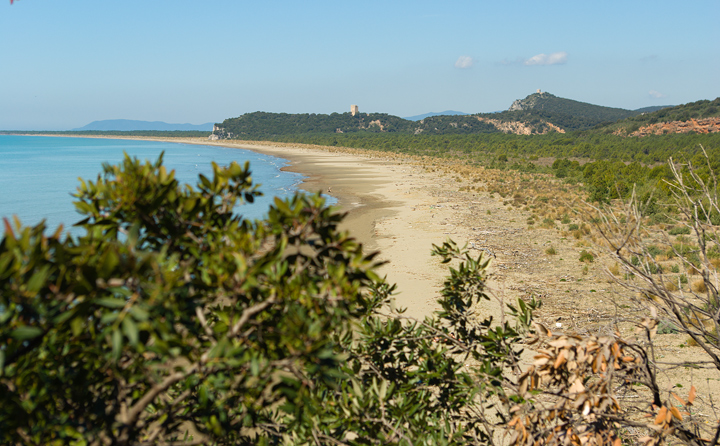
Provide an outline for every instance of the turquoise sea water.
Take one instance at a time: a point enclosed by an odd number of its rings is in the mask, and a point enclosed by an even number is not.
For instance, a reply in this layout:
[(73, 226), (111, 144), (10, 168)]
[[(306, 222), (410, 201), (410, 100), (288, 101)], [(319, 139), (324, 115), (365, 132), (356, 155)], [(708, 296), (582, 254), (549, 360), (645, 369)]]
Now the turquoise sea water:
[[(279, 171), (288, 161), (279, 158), (239, 149), (148, 141), (54, 137), (0, 135), (0, 218), (17, 215), (25, 226), (35, 225), (45, 218), (49, 231), (54, 231), (61, 223), (76, 236), (83, 232), (70, 226), (82, 218), (74, 209), (72, 195), (79, 184), (78, 178), (96, 180), (103, 162), (116, 163), (122, 161), (124, 152), (141, 160), (155, 161), (164, 150), (164, 166), (175, 171), (176, 177), (181, 183), (188, 183), (194, 186), (200, 173), (210, 177), (212, 173), (211, 161), (224, 166), (233, 161), (241, 163), (249, 160), (254, 182), (263, 184), (260, 189), (264, 196), (258, 198), (253, 205), (244, 204), (237, 209), (239, 213), (250, 219), (263, 218), (275, 195), (281, 197), (293, 194), (303, 177), (299, 174)], [(4, 231), (4, 226), (0, 224), (0, 236)]]

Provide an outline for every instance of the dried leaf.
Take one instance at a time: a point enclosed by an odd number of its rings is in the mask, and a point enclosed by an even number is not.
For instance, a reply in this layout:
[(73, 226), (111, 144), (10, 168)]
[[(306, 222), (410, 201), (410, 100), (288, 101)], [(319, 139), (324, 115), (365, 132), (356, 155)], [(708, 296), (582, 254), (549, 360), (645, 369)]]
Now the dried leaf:
[(524, 396), (527, 392), (528, 384), (529, 379), (526, 377), (525, 378), (521, 380), (518, 393), (519, 393), (520, 396)]
[(686, 402), (682, 399), (676, 394), (673, 392), (671, 392), (671, 396), (672, 396), (684, 406), (685, 404), (686, 406)]
[(535, 322), (535, 325), (537, 329), (547, 337), (551, 337), (553, 335), (552, 334), (549, 329), (544, 326), (543, 324)]
[(656, 425), (660, 425), (664, 423), (666, 418), (667, 412), (667, 407), (663, 406), (656, 417), (654, 423)]
[(558, 368), (565, 362), (565, 352), (563, 349), (558, 356), (553, 366), (553, 368), (557, 369)]
[(692, 386), (691, 387), (690, 392), (688, 398), (688, 404), (692, 404), (696, 396), (696, 389), (694, 385)]
[(671, 407), (670, 411), (672, 415), (680, 421), (684, 420), (683, 419), (681, 414), (677, 408), (675, 407)]
[(580, 393), (585, 391), (585, 387), (582, 383), (581, 379), (579, 378), (575, 380), (575, 381), (568, 391), (571, 393)]
[(644, 444), (647, 445), (652, 444), (653, 442), (653, 438), (649, 436), (643, 436), (638, 439), (639, 442)]
[(549, 345), (556, 348), (564, 348), (570, 345), (570, 344), (567, 338), (564, 337), (557, 339), (547, 343)]

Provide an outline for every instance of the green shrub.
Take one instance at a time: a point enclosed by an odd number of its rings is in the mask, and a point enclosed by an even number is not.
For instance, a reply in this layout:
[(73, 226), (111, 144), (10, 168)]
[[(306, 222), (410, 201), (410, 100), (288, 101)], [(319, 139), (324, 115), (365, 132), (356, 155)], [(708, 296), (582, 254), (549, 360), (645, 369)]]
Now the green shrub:
[(689, 227), (685, 226), (676, 226), (672, 228), (667, 232), (671, 235), (685, 235), (690, 234), (691, 231)]
[[(153, 435), (152, 444), (284, 444), (291, 437), (294, 444), (336, 444), (337, 432), (352, 432), (358, 444), (398, 444), (398, 425), (403, 436), (425, 444), (465, 444), (488, 435), (482, 426), (487, 421), (498, 425), (504, 422), (481, 417), (481, 403), (499, 394), (521, 395), (497, 378), (505, 366), (516, 368), (537, 301), (520, 301), (508, 310), (514, 323), (495, 324), (477, 318), (474, 309), (489, 298), (484, 289), (489, 260), (474, 258), (448, 241), (432, 253), (459, 265), (446, 280), (438, 302), (442, 310), (420, 324), (406, 324), (400, 311), (388, 310), (393, 287), (378, 278), (375, 254), (364, 255), (362, 246), (338, 228), (343, 216), (325, 205), (322, 197), (299, 194), (285, 200), (276, 199), (264, 221), (247, 221), (234, 211), (235, 205), (258, 196), (247, 166), (213, 167), (212, 178), (201, 177), (195, 188), (184, 187), (158, 162), (144, 164), (126, 157), (120, 166), (105, 165), (97, 181), (81, 183), (75, 205), (86, 219), (77, 224), (87, 232), (79, 237), (45, 234), (44, 222), (31, 228), (7, 225), (0, 250), (0, 444), (144, 444)], [(456, 345), (481, 365), (467, 370)]]
[(665, 319), (664, 319), (659, 322), (657, 330), (658, 335), (659, 334), (674, 334), (678, 333), (678, 328), (671, 322)]
[(582, 250), (580, 254), (579, 260), (580, 262), (591, 263), (594, 261), (594, 255), (589, 252), (585, 250)]

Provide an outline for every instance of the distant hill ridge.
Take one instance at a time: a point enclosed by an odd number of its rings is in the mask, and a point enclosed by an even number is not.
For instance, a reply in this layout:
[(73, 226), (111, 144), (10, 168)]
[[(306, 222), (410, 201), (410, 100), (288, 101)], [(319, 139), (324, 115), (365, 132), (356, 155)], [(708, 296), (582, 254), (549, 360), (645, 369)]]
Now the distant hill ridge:
[(546, 92), (538, 92), (513, 102), (508, 110), (494, 113), (467, 114), (450, 110), (438, 113), (430, 113), (404, 118), (382, 113), (368, 113), (297, 114), (256, 112), (229, 119), (217, 124), (217, 131), (213, 132), (212, 139), (237, 138), (269, 138), (288, 137), (292, 135), (304, 135), (359, 132), (364, 133), (451, 134), (499, 133), (536, 134), (585, 130), (607, 126), (638, 116), (651, 116), (653, 111), (666, 108), (666, 106), (644, 108), (636, 110), (606, 107), (558, 97)]
[(135, 120), (117, 119), (115, 120), (106, 120), (94, 121), (84, 127), (73, 129), (71, 131), (204, 131), (211, 132), (213, 129), (213, 123), (207, 123), (198, 125), (188, 124), (172, 124), (159, 121), (145, 121)]

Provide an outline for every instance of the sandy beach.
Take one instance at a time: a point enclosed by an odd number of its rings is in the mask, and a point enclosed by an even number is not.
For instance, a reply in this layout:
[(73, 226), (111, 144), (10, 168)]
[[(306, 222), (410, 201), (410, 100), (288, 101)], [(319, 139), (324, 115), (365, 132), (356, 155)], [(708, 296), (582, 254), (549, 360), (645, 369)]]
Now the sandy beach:
[[(94, 138), (137, 139), (246, 149), (287, 159), (290, 163), (285, 169), (301, 173), (307, 177), (301, 188), (310, 192), (322, 191), (337, 198), (339, 207), (348, 214), (342, 227), (362, 243), (366, 252), (379, 251), (378, 259), (387, 262), (380, 271), (390, 283), (397, 284), (396, 306), (407, 309), (406, 316), (422, 319), (440, 308), (437, 304), (438, 293), (448, 269), (431, 255), (432, 244), (440, 245), (449, 238), (461, 246), (467, 245), (472, 256), (488, 255), (492, 257), (488, 287), (494, 298), (477, 310), (484, 316), (501, 317), (502, 302), (514, 303), (518, 299), (541, 298), (544, 307), (536, 313), (536, 320), (550, 326), (587, 333), (611, 332), (616, 309), (609, 304), (620, 291), (609, 281), (605, 272), (607, 265), (599, 261), (588, 264), (577, 261), (581, 251), (594, 249), (589, 235), (577, 241), (561, 226), (529, 225), (529, 219), (539, 219), (538, 198), (559, 193), (566, 188), (561, 182), (546, 175), (533, 179), (513, 171), (494, 171), (475, 166), (469, 167), (456, 160), (425, 159), (395, 154), (343, 148), (226, 140), (213, 141), (203, 138), (175, 138), (88, 136)], [(573, 208), (576, 203), (566, 203), (566, 208), (541, 211), (553, 212), (556, 219)], [(498, 183), (503, 185), (505, 192), (496, 192)], [(517, 198), (521, 194), (526, 202), (520, 206)]]
[[(481, 314), (500, 318), (501, 302), (514, 302), (517, 298), (542, 297), (547, 310), (536, 315), (547, 324), (559, 322), (569, 329), (585, 316), (568, 310), (580, 294), (592, 299), (596, 280), (601, 280), (602, 270), (595, 266), (589, 271), (575, 260), (579, 248), (562, 242), (565, 238), (554, 229), (528, 228), (525, 222), (531, 213), (509, 205), (501, 196), (468, 190), (470, 184), (477, 184), (477, 180), (459, 176), (452, 166), (443, 165), (438, 159), (429, 161), (431, 167), (415, 158), (390, 154), (350, 149), (258, 142), (212, 141), (202, 138), (107, 137), (114, 139), (138, 139), (202, 145), (211, 145), (250, 150), (287, 159), (291, 164), (284, 169), (301, 173), (307, 177), (300, 187), (309, 192), (325, 192), (337, 198), (339, 207), (348, 214), (342, 226), (362, 243), (366, 252), (380, 251), (378, 259), (387, 262), (379, 272), (387, 277), (388, 282), (397, 284), (396, 306), (407, 309), (406, 315), (421, 320), (439, 308), (436, 301), (447, 270), (431, 253), (432, 245), (451, 239), (461, 246), (467, 244), (473, 256), (482, 253), (493, 256), (488, 284), (494, 298), (480, 309)], [(551, 256), (543, 254), (547, 246), (556, 246), (559, 255)]]
[[(366, 252), (380, 251), (379, 260), (387, 262), (381, 267), (380, 274), (386, 275), (388, 282), (397, 284), (395, 306), (408, 309), (404, 315), (421, 320), (439, 308), (436, 301), (447, 270), (436, 257), (431, 256), (432, 244), (441, 244), (450, 237), (461, 245), (470, 241), (464, 215), (469, 209), (460, 209), (458, 197), (451, 196), (458, 190), (445, 174), (429, 172), (411, 158), (393, 158), (372, 152), (356, 153), (332, 149), (270, 143), (254, 143), (227, 141), (212, 141), (202, 138), (110, 137), (114, 139), (139, 139), (203, 145), (213, 145), (250, 150), (287, 159), (291, 164), (284, 169), (304, 174), (306, 178), (300, 187), (311, 193), (321, 191), (338, 198), (338, 208), (348, 213), (341, 227), (361, 242)], [(496, 315), (499, 305), (491, 305), (486, 310)], [(503, 206), (490, 199), (493, 205)]]
[(453, 234), (453, 225), (447, 225), (446, 216), (438, 215), (443, 206), (436, 197), (428, 196), (425, 188), (437, 184), (437, 180), (409, 161), (403, 162), (339, 152), (330, 152), (313, 148), (259, 144), (186, 140), (181, 142), (242, 148), (284, 158), (292, 163), (285, 169), (301, 173), (308, 176), (300, 188), (312, 193), (320, 191), (336, 197), (340, 208), (348, 214), (342, 226), (361, 242), (367, 252), (380, 251), (379, 259), (388, 262), (380, 269), (389, 282), (397, 284), (398, 290), (395, 300), (397, 306), (407, 308), (406, 316), (421, 319), (440, 308), (435, 303), (445, 270), (430, 254), (433, 244), (440, 244)]

